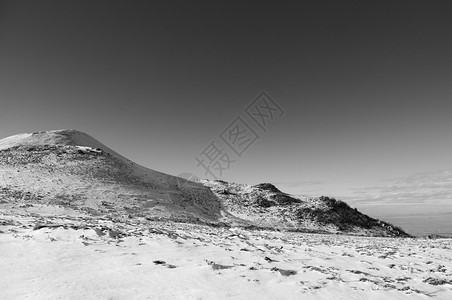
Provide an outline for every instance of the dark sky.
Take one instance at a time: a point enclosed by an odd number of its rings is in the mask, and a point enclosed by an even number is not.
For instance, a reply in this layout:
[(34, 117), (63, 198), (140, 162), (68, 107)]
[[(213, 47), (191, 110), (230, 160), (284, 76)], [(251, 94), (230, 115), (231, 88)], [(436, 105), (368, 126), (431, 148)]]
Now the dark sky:
[[(291, 192), (303, 193), (306, 185), (322, 183), (342, 187), (372, 185), (382, 179), (452, 168), (452, 2), (448, 1), (295, 1), (291, 2), (207, 1), (163, 1), (159, 4), (148, 1), (0, 1), (0, 137), (26, 132), (70, 128), (86, 132), (118, 152), (147, 167), (172, 174), (191, 172), (206, 178), (194, 159), (214, 140), (236, 160), (223, 175), (224, 180), (247, 183), (276, 182), (291, 188)], [(269, 124), (266, 132), (256, 129), (260, 137), (241, 157), (236, 157), (221, 142), (219, 135), (237, 116), (243, 116), (250, 126), (255, 126), (243, 111), (262, 91), (266, 91), (284, 111), (284, 115)]]

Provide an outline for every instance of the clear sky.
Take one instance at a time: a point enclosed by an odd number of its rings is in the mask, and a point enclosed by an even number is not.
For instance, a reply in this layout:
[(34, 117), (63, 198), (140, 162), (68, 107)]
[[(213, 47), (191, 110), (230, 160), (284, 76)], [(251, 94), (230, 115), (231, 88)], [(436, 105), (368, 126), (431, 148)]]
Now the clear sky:
[[(440, 170), (452, 170), (452, 2), (448, 1), (220, 1), (199, 2), (195, 1), (84, 1), (0, 1), (0, 137), (26, 132), (68, 128), (84, 131), (125, 156), (147, 167), (175, 175), (187, 171), (206, 178), (195, 159), (214, 140), (236, 161), (222, 175), (225, 180), (245, 183), (272, 182), (293, 193), (323, 193), (364, 200), (368, 198), (361, 188), (387, 185), (383, 181), (393, 178), (409, 178), (414, 174), (436, 174)], [(239, 158), (222, 141), (219, 134), (240, 115), (261, 136)], [(285, 112), (280, 118), (276, 118), (263, 130), (248, 118), (244, 110), (262, 91), (266, 91)], [(379, 191), (376, 200), (389, 201), (396, 199)], [(452, 175), (445, 171), (446, 180), (446, 186), (452, 187)], [(441, 195), (437, 201), (452, 200)]]

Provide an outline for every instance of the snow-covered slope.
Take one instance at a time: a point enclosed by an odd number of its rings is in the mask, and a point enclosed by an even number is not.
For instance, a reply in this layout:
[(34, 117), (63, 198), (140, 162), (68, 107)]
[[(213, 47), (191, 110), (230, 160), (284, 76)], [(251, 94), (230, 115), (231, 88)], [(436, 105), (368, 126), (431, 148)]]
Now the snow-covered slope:
[(144, 224), (131, 219), (120, 222), (100, 218), (94, 219), (78, 216), (55, 216), (43, 218), (31, 212), (37, 208), (25, 208), (18, 214), (0, 210), (0, 299), (182, 299), (252, 299), (269, 300), (309, 299), (318, 300), (341, 299), (452, 299), (452, 239), (431, 240), (421, 239), (375, 238), (340, 235), (313, 234), (205, 226), (193, 224), (168, 222), (151, 222)]

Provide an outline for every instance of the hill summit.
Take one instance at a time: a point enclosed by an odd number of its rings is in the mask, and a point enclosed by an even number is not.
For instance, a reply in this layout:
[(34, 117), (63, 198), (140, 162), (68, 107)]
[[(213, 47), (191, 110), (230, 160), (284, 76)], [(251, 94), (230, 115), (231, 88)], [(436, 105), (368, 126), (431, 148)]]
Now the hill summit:
[(0, 150), (21, 146), (63, 146), (67, 145), (72, 146), (84, 146), (94, 148), (99, 148), (108, 153), (112, 154), (116, 153), (89, 135), (85, 133), (75, 130), (55, 130), (53, 131), (43, 131), (31, 133), (27, 133), (19, 134), (0, 140)]

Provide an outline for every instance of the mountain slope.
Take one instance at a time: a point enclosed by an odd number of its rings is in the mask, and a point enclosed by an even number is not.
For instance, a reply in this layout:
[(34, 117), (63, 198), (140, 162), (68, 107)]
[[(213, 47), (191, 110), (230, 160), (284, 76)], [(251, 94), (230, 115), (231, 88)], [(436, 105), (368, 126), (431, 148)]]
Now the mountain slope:
[(0, 197), (6, 202), (21, 201), (25, 204), (35, 203), (56, 205), (103, 214), (143, 216), (147, 218), (193, 220), (200, 218), (210, 221), (216, 221), (220, 215), (220, 204), (216, 196), (207, 188), (202, 185), (142, 167), (123, 157), (88, 135), (74, 130), (58, 130), (60, 131), (40, 132), (29, 134), (22, 134), (0, 140)]

